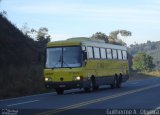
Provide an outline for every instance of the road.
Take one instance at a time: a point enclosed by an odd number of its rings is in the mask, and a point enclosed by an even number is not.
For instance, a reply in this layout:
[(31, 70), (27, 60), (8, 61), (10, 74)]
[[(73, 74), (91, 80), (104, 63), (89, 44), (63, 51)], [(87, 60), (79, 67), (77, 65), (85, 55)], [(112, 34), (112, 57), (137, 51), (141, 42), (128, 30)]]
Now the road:
[[(78, 89), (70, 90), (64, 92), (64, 95), (57, 95), (55, 92), (36, 95), (10, 99), (2, 100), (0, 100), (0, 102), (1, 114), (5, 115), (5, 112), (15, 113), (19, 115), (23, 114), (24, 115), (30, 115), (34, 114), (41, 115), (54, 114), (59, 115), (70, 114), (74, 115), (74, 114), (78, 115), (93, 114), (100, 114), (104, 115), (107, 114), (111, 114), (111, 112), (117, 112), (118, 110), (118, 113), (130, 112), (135, 115), (137, 111), (141, 110), (141, 114), (143, 111), (145, 114), (157, 108), (160, 108), (160, 78), (149, 78), (149, 79), (130, 81), (127, 82), (122, 85), (122, 88), (114, 89), (110, 89), (110, 87), (104, 86), (102, 87), (98, 90), (93, 92), (87, 93), (82, 90)], [(136, 111), (133, 110), (135, 109)], [(130, 113), (125, 113), (128, 114)]]

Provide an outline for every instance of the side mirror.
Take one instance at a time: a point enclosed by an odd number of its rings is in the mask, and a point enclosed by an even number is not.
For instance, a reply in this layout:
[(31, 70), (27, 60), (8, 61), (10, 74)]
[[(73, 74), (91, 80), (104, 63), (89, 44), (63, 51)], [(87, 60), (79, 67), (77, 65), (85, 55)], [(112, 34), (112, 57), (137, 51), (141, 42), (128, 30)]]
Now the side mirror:
[(87, 62), (87, 52), (83, 51), (83, 66), (86, 66)]
[(86, 60), (87, 58), (87, 52), (83, 52), (83, 60)]

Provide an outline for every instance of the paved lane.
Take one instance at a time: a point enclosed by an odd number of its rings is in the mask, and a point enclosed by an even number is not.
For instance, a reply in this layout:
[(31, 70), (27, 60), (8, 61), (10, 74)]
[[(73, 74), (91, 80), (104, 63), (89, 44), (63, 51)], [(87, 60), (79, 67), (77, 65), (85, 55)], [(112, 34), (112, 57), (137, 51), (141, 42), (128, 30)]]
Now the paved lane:
[[(12, 110), (16, 109), (17, 111), (18, 109), (20, 114), (22, 109), (27, 112), (24, 113), (29, 114), (27, 113), (30, 109), (31, 113), (39, 113), (46, 114), (50, 113), (63, 114), (67, 112), (69, 113), (68, 109), (78, 109), (81, 111), (89, 109), (93, 111), (96, 115), (96, 111), (100, 110), (101, 109), (106, 110), (107, 108), (114, 109), (112, 108), (125, 109), (141, 109), (139, 108), (148, 109), (154, 109), (160, 106), (160, 78), (150, 78), (150, 79), (135, 81), (129, 81), (123, 84), (122, 88), (118, 89), (111, 89), (108, 87), (103, 87), (101, 88), (97, 91), (89, 93), (86, 93), (82, 90), (77, 89), (73, 90), (65, 91), (65, 95), (56, 95), (56, 93), (50, 93), (25, 97), (13, 99), (3, 100), (0, 101), (0, 108), (6, 109), (9, 108)], [(58, 110), (61, 108), (61, 111)], [(68, 110), (66, 111), (63, 110)], [(72, 110), (71, 113), (73, 112)]]

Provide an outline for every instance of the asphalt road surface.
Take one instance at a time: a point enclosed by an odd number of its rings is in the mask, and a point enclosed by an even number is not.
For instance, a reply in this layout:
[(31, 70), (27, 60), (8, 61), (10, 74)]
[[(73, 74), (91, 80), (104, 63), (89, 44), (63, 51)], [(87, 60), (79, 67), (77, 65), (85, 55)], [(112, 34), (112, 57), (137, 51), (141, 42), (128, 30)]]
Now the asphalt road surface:
[(75, 115), (86, 115), (84, 114), (95, 115), (118, 114), (126, 114), (124, 115), (133, 114), (160, 114), (160, 111), (157, 110), (160, 108), (160, 78), (150, 78), (148, 79), (132, 81), (129, 81), (123, 84), (122, 88), (112, 89), (111, 90), (109, 86), (104, 86), (93, 92), (89, 92), (87, 93), (80, 89), (68, 90), (64, 92), (64, 95), (57, 95), (55, 92), (36, 95), (10, 99), (2, 100), (0, 100), (0, 110), (1, 108), (0, 114), (5, 115), (28, 115), (32, 114), (41, 115), (48, 115), (52, 114), (59, 115), (64, 115), (68, 114)]

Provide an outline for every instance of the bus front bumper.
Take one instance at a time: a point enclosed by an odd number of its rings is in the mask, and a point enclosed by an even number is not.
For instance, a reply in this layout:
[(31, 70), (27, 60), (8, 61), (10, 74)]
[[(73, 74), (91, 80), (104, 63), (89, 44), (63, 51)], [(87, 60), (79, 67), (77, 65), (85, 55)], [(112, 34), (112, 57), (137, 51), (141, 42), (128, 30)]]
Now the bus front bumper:
[(84, 82), (80, 81), (72, 81), (70, 82), (45, 82), (45, 87), (48, 89), (55, 88), (53, 89), (60, 88), (67, 89), (78, 88), (82, 88), (84, 86)]

